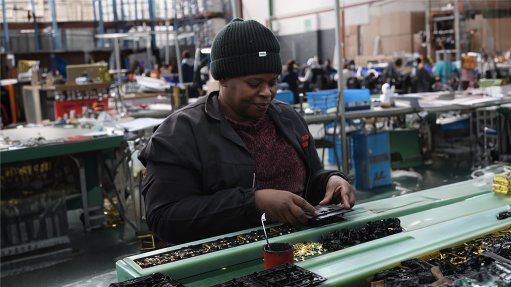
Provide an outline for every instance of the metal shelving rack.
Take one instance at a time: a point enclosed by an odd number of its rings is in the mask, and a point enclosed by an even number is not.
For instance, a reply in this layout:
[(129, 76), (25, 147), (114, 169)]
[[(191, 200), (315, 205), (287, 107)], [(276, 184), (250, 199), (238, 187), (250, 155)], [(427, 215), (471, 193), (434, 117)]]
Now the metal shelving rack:
[[(33, 51), (45, 50), (40, 45), (44, 38), (51, 37), (51, 50), (66, 50), (65, 43), (66, 34), (63, 30), (84, 29), (92, 29), (91, 41), (93, 42), (96, 34), (113, 33), (126, 33), (142, 30), (151, 32), (151, 48), (162, 47), (165, 40), (165, 36), (161, 28), (169, 27), (175, 32), (181, 33), (190, 32), (194, 33), (194, 37), (189, 39), (181, 39), (179, 44), (202, 47), (206, 47), (210, 45), (214, 35), (218, 30), (210, 26), (211, 19), (220, 19), (227, 20), (231, 12), (228, 0), (91, 0), (3, 0), (1, 4), (2, 16), (2, 42), (5, 52), (15, 52), (16, 48), (10, 40), (11, 37), (26, 36), (28, 30), (33, 29)], [(104, 48), (107, 42), (98, 39), (94, 48)], [(41, 31), (51, 31), (49, 35)], [(26, 18), (27, 13), (31, 15), (30, 19)], [(127, 40), (123, 46), (127, 47)], [(18, 33), (24, 30), (23, 34)]]
[(430, 12), (432, 24), (432, 36), (431, 34), (432, 43), (435, 49), (435, 55), (437, 60), (439, 59), (441, 54), (446, 54), (450, 56), (454, 56), (458, 59), (459, 50), (464, 50), (466, 45), (458, 40), (456, 35), (457, 31), (462, 30), (465, 24), (464, 17), (460, 14), (458, 28), (457, 28), (454, 9), (450, 10), (446, 10), (436, 11), (434, 10)]

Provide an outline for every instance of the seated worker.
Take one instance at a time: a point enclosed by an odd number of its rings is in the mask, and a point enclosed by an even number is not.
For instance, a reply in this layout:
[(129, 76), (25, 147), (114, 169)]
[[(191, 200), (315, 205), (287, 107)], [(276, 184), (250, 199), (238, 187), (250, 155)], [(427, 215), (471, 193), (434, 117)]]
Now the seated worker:
[(234, 19), (219, 32), (212, 45), (211, 60), (211, 74), (220, 84), (220, 89), (173, 113), (158, 127), (139, 157), (147, 168), (142, 191), (145, 198), (147, 223), (150, 229), (165, 241), (173, 243), (187, 242), (259, 226), (262, 213), (271, 221), (299, 226), (307, 224), (306, 211), (317, 214), (313, 206), (319, 204), (341, 203), (346, 208), (351, 208), (355, 201), (354, 190), (340, 171), (323, 170), (312, 137), (304, 120), (291, 106), (274, 101), (277, 78), (282, 69), (279, 43), (271, 31), (256, 21), (250, 20)]

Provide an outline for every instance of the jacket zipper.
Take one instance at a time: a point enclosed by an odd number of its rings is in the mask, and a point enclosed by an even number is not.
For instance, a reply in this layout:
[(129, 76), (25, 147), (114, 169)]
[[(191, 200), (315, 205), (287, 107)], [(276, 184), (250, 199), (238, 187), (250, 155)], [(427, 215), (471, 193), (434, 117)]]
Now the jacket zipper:
[[(307, 167), (308, 172), (307, 175), (305, 185), (305, 190), (303, 196), (306, 200), (309, 192), (309, 188), (310, 180), (312, 172), (311, 166), (309, 161), (309, 157), (306, 155), (305, 151), (302, 151), (303, 155), (304, 162)], [(306, 148), (309, 149), (310, 147)]]
[(311, 169), (309, 164), (307, 163), (306, 163), (308, 167), (308, 173), (306, 181), (306, 186), (304, 196), (305, 199), (307, 199), (307, 196), (309, 192), (309, 186), (311, 175)]

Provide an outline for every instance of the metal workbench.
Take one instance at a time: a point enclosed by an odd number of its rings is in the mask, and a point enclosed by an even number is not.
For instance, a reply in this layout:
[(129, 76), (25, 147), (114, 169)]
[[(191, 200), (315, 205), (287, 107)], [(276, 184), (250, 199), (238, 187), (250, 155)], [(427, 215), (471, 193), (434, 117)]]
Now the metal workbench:
[(99, 133), (89, 129), (73, 128), (51, 127), (26, 127), (19, 129), (8, 129), (0, 131), (0, 135), (4, 140), (7, 139), (11, 143), (15, 142), (17, 144), (11, 145), (4, 142), (0, 151), (0, 164), (4, 167), (7, 165), (19, 163), (26, 161), (56, 157), (65, 156), (70, 156), (78, 168), (80, 180), (80, 187), (82, 207), (84, 211), (84, 221), (86, 230), (90, 230), (90, 224), (88, 210), (88, 192), (100, 184), (88, 179), (86, 175), (93, 175), (98, 173), (98, 166), (101, 161), (101, 152), (109, 152), (120, 146), (124, 136), (119, 135)]

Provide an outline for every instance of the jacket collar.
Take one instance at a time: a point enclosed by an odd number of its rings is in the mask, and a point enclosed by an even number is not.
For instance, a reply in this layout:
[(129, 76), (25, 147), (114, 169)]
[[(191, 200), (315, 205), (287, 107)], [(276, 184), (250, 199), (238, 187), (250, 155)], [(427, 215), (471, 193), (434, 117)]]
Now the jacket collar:
[(218, 97), (219, 93), (218, 91), (215, 91), (210, 93), (207, 97), (207, 98), (205, 106), (205, 114), (214, 119), (220, 121), (223, 117), (221, 113), (218, 101)]
[(227, 120), (220, 110), (218, 99), (219, 91), (211, 92), (207, 97), (205, 108), (205, 114), (220, 123), (219, 127), (219, 131), (222, 136), (229, 140), (233, 142), (244, 149), (249, 152), (246, 146), (243, 141), (236, 132), (227, 121)]

